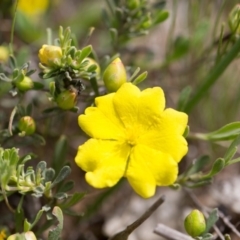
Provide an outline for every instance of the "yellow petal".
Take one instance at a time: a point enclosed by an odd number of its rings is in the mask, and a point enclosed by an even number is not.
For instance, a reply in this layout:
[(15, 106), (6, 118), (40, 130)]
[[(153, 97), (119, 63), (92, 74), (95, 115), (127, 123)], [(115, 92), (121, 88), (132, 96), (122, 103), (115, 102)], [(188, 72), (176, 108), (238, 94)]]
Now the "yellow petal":
[(78, 152), (75, 160), (78, 166), (87, 172), (85, 176), (87, 182), (95, 188), (99, 188), (110, 187), (116, 184), (124, 174), (130, 149), (129, 145), (123, 145), (116, 141), (100, 140), (94, 139), (90, 139), (85, 143), (78, 148)]
[[(79, 125), (85, 133), (94, 138), (103, 139), (116, 140), (122, 138), (122, 137), (124, 133), (122, 129), (120, 124), (118, 124), (115, 116), (110, 114), (105, 116), (105, 112), (102, 112), (100, 108), (94, 107), (89, 107), (85, 110), (85, 114), (83, 114), (78, 117), (78, 121)], [(101, 98), (104, 98), (108, 96), (105, 96)]]
[(139, 100), (138, 121), (142, 124), (144, 124), (145, 128), (147, 128), (155, 123), (155, 121), (158, 121), (160, 116), (162, 113), (165, 107), (165, 99), (163, 91), (160, 87), (155, 87), (153, 88), (149, 88), (141, 92), (141, 94)]
[(170, 155), (178, 163), (182, 158), (188, 151), (187, 141), (185, 139), (182, 135), (187, 125), (188, 116), (184, 113), (171, 109), (166, 109), (162, 114), (161, 118), (159, 118), (159, 122), (157, 125), (153, 125), (147, 132), (139, 137), (138, 143)]
[(131, 153), (130, 158), (125, 176), (126, 176), (130, 184), (137, 193), (144, 198), (148, 198), (154, 195), (156, 186), (167, 186), (171, 184), (176, 180), (178, 172), (178, 167), (176, 162), (172, 159), (170, 155), (155, 150), (142, 145), (138, 145), (133, 148)]
[(113, 98), (115, 94), (116, 93), (111, 93), (113, 94), (108, 94), (104, 96), (100, 97), (98, 97), (95, 99), (95, 103), (98, 109), (114, 124), (119, 130), (124, 131), (124, 127), (115, 110), (113, 103)]
[(126, 83), (121, 86), (121, 87), (115, 94), (113, 98), (113, 102), (115, 110), (118, 116), (122, 122), (126, 129), (131, 129), (138, 121), (138, 110), (139, 104), (140, 90), (136, 86), (131, 83)]

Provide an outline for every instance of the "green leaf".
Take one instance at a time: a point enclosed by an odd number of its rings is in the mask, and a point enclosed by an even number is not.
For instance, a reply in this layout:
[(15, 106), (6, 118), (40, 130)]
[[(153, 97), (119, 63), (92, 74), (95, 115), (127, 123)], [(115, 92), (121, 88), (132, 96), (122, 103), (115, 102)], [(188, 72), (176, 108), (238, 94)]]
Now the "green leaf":
[(41, 172), (42, 174), (45, 170), (47, 165), (45, 161), (41, 161), (37, 164), (36, 169), (36, 173)]
[(225, 160), (222, 158), (218, 158), (214, 163), (210, 172), (206, 175), (201, 178), (203, 179), (207, 178), (212, 177), (221, 171), (225, 166)]
[(65, 204), (60, 204), (60, 207), (63, 209), (67, 209), (71, 207), (80, 201), (85, 195), (85, 193), (79, 193), (75, 192), (68, 202), (64, 203)]
[(158, 11), (154, 17), (153, 24), (156, 25), (166, 20), (169, 16), (169, 12), (168, 11), (164, 11), (160, 10), (162, 11)]
[(64, 166), (61, 170), (56, 178), (51, 185), (51, 188), (55, 186), (57, 184), (62, 181), (70, 174), (71, 170), (72, 169), (68, 166)]
[(192, 88), (190, 86), (186, 86), (181, 92), (178, 100), (177, 106), (177, 110), (182, 111), (184, 111), (186, 105), (189, 99), (190, 95), (192, 91)]
[(79, 62), (82, 62), (87, 56), (88, 58), (89, 53), (90, 54), (92, 50), (92, 46), (90, 45), (89, 45), (85, 47), (81, 50), (81, 55), (79, 59)]
[(210, 161), (210, 160), (209, 156), (204, 155), (193, 161), (192, 165), (190, 166), (184, 175), (185, 176), (189, 176), (202, 170), (204, 166), (205, 167)]
[(43, 89), (44, 85), (42, 83), (33, 81), (33, 89), (35, 90), (39, 90)]
[(225, 154), (224, 157), (226, 164), (227, 164), (230, 159), (235, 155), (237, 148), (237, 147), (240, 143), (240, 135), (238, 135), (235, 139), (230, 145)]
[(56, 240), (60, 239), (61, 234), (63, 227), (63, 215), (61, 209), (59, 207), (55, 206), (52, 213), (53, 213), (54, 216), (58, 219), (59, 223), (54, 229), (51, 229), (48, 235), (48, 240)]
[(56, 143), (54, 151), (54, 155), (52, 164), (53, 170), (54, 168), (57, 174), (58, 174), (61, 168), (62, 168), (66, 161), (67, 147), (67, 141), (66, 136), (62, 135), (58, 140)]
[(54, 195), (54, 199), (55, 198), (59, 200), (63, 200), (68, 198), (68, 194), (63, 192), (58, 192), (58, 193)]
[(60, 187), (58, 190), (60, 192), (67, 192), (73, 189), (74, 185), (74, 181), (69, 181), (65, 183), (61, 186)]
[(201, 180), (197, 182), (191, 183), (193, 182), (189, 183), (191, 182), (188, 182), (184, 185), (189, 188), (199, 188), (199, 187), (207, 185), (212, 183), (212, 179), (203, 179), (205, 180)]
[(146, 71), (144, 72), (138, 76), (138, 77), (134, 79), (133, 84), (136, 85), (140, 83), (145, 80), (148, 74), (148, 72)]
[(31, 228), (31, 222), (30, 224), (26, 218), (24, 221), (24, 232), (26, 232), (30, 230)]
[(16, 233), (17, 232), (22, 232), (23, 228), (22, 223), (23, 225), (24, 217), (24, 212), (22, 208), (23, 201), (24, 199), (24, 195), (22, 195), (22, 196), (16, 210), (14, 215), (15, 219), (14, 223), (15, 222)]
[(53, 179), (55, 175), (55, 170), (51, 168), (49, 168), (45, 170), (43, 175), (44, 177), (44, 182), (51, 182)]
[(206, 228), (205, 233), (208, 233), (213, 226), (218, 220), (219, 218), (218, 213), (218, 209), (213, 209), (211, 213), (210, 212), (209, 216), (206, 221)]
[(113, 43), (116, 43), (118, 38), (118, 33), (117, 29), (113, 28), (110, 28), (109, 30), (111, 38)]
[(12, 81), (12, 79), (8, 78), (4, 73), (0, 73), (0, 80), (11, 83)]
[(240, 122), (234, 122), (229, 124), (228, 124), (217, 130), (213, 132), (206, 134), (205, 135), (208, 140), (212, 141), (216, 141), (231, 140), (237, 137), (240, 133)]

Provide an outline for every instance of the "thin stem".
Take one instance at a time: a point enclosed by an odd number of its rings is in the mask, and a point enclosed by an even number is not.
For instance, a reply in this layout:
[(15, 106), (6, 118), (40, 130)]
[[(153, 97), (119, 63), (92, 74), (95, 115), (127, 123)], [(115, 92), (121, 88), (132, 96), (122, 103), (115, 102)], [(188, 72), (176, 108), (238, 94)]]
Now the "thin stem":
[(204, 80), (203, 79), (203, 84), (196, 89), (198, 89), (192, 98), (186, 105), (186, 106), (184, 110), (186, 113), (192, 112), (191, 111), (195, 106), (203, 97), (206, 93), (211, 87), (219, 78), (221, 75), (229, 65), (237, 56), (240, 51), (240, 38), (233, 46), (229, 52), (223, 57), (219, 60), (219, 61), (208, 74)]
[(177, 15), (177, 10), (178, 2), (179, 1), (175, 0), (173, 2), (173, 9), (172, 18), (173, 16), (169, 29), (166, 42), (166, 56), (168, 55), (168, 51), (171, 45), (171, 42), (175, 27)]
[(17, 14), (18, 0), (16, 2), (16, 3), (15, 7), (13, 20), (11, 28), (11, 32), (10, 41), (9, 47), (10, 55), (14, 55), (13, 50), (13, 45), (14, 31), (16, 19)]
[(225, 0), (223, 0), (220, 8), (217, 13), (217, 16), (215, 22), (213, 26), (214, 26), (213, 33), (213, 40), (216, 36), (217, 30), (219, 24), (220, 18), (224, 9), (225, 5), (227, 1)]

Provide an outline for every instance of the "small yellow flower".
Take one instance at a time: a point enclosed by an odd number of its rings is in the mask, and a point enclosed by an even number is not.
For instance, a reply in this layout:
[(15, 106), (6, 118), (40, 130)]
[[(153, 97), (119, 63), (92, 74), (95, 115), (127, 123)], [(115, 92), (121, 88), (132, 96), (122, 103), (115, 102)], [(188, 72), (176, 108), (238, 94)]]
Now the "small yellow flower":
[(35, 15), (40, 15), (44, 13), (47, 9), (49, 5), (49, 0), (19, 0), (18, 5), (18, 10), (25, 14), (27, 16), (31, 18), (37, 16)]
[(57, 66), (60, 61), (60, 60), (62, 56), (62, 50), (59, 46), (47, 45), (43, 45), (41, 49), (39, 51), (39, 56), (38, 54), (41, 63), (47, 66), (52, 67)]
[(0, 240), (5, 240), (7, 236), (6, 233), (6, 231), (4, 229), (0, 231)]
[(75, 160), (78, 166), (87, 172), (85, 176), (88, 183), (96, 188), (113, 187), (122, 177), (126, 177), (133, 188), (138, 194), (145, 198), (150, 197), (154, 195), (156, 186), (167, 186), (171, 184), (176, 180), (178, 172), (178, 163), (187, 152), (188, 148), (187, 143), (183, 136), (187, 123), (188, 118), (186, 114), (169, 108), (164, 110), (165, 106), (165, 100), (163, 90), (159, 87), (151, 88), (141, 91), (137, 87), (130, 83), (124, 83), (117, 92), (96, 98), (95, 103), (97, 107), (88, 107), (83, 115), (79, 116), (78, 120), (80, 127), (92, 138), (78, 148), (78, 152)]

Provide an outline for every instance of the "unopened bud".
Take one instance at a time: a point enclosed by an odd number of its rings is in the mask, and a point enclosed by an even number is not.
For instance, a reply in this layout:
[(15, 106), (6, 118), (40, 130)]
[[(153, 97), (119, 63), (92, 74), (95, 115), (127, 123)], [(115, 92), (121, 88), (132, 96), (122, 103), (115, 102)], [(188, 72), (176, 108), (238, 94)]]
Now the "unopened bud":
[(229, 15), (228, 22), (229, 22), (229, 26), (232, 32), (239, 34), (240, 34), (240, 4), (237, 4), (232, 10)]
[(110, 63), (104, 72), (103, 76), (103, 80), (108, 92), (116, 92), (127, 80), (127, 76), (125, 68), (123, 64), (119, 58), (117, 58), (112, 62)]
[(127, 7), (132, 10), (133, 9), (137, 8), (138, 7), (140, 3), (139, 0), (128, 0), (127, 3)]
[(27, 231), (29, 232), (25, 232), (24, 235), (25, 239), (28, 240), (37, 240), (36, 236), (35, 235), (32, 231)]
[(56, 101), (58, 105), (61, 109), (67, 110), (71, 109), (75, 106), (77, 99), (77, 92), (75, 91), (70, 90), (66, 90), (62, 92), (57, 96)]
[(206, 228), (206, 224), (204, 216), (200, 211), (195, 209), (185, 218), (184, 224), (186, 232), (191, 236), (194, 237), (201, 236), (199, 235), (203, 234)]
[(35, 235), (32, 231), (27, 231), (29, 232), (21, 233), (22, 234), (17, 233), (9, 236), (7, 239), (8, 240), (37, 240), (37, 239)]
[(62, 50), (59, 46), (47, 45), (43, 45), (41, 49), (39, 51), (39, 56), (38, 54), (41, 63), (49, 67), (54, 67), (58, 66), (58, 62), (59, 63), (62, 56)]
[(34, 133), (36, 129), (36, 125), (34, 119), (32, 117), (28, 116), (26, 116), (22, 117), (19, 121), (18, 126), (19, 130), (24, 134), (22, 135), (30, 135)]
[(23, 91), (27, 91), (33, 88), (34, 85), (32, 80), (28, 76), (24, 76), (23, 80), (22, 81), (18, 81), (16, 82), (16, 86), (18, 89), (19, 90), (25, 92)]

